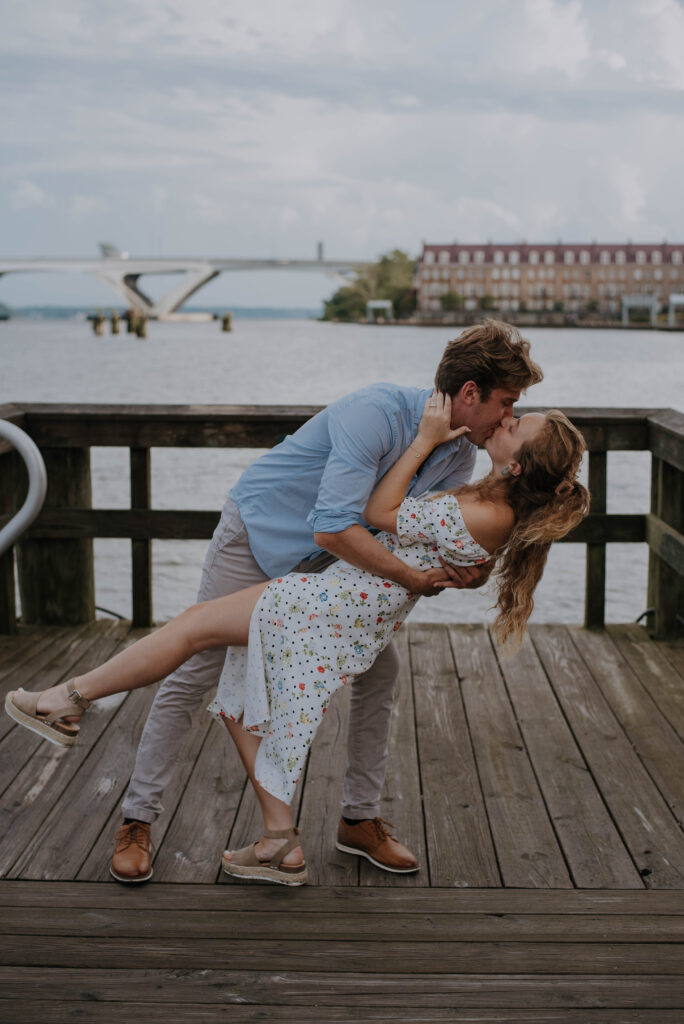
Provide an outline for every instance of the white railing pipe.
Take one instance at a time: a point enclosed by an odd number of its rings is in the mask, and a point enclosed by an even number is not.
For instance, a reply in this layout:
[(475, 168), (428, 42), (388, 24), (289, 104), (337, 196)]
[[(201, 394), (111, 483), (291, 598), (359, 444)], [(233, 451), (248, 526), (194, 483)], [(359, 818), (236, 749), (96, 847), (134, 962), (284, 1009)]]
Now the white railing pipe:
[(47, 473), (41, 453), (31, 438), (22, 430), (14, 424), (0, 419), (0, 437), (6, 440), (18, 451), (27, 467), (29, 482), (28, 492), (23, 505), (7, 524), (0, 531), (0, 555), (10, 548), (34, 520), (42, 508), (47, 488)]

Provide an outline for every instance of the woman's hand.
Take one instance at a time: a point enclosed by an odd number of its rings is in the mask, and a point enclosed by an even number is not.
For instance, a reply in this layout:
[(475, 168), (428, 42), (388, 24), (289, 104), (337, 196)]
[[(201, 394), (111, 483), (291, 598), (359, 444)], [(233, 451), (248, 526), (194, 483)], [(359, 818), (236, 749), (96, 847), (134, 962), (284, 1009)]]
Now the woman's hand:
[(414, 444), (417, 449), (426, 452), (431, 451), (440, 444), (457, 438), (468, 432), (470, 428), (465, 425), (452, 430), (451, 423), (451, 396), (435, 391), (428, 400), (424, 409)]

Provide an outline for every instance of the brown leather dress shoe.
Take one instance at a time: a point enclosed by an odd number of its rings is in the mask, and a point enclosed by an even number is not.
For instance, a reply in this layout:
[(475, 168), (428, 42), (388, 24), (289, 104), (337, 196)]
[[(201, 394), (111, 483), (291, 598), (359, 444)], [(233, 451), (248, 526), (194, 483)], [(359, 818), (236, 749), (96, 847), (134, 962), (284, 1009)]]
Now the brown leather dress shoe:
[(151, 825), (134, 821), (129, 824), (123, 824), (116, 834), (116, 847), (110, 867), (110, 873), (117, 880), (124, 883), (137, 883), (146, 881), (152, 877), (153, 871), (151, 864)]
[(419, 865), (415, 856), (387, 830), (394, 826), (380, 818), (365, 819), (356, 825), (349, 825), (341, 818), (338, 828), (336, 847), (340, 851), (364, 857), (380, 869), (395, 873), (409, 873), (419, 870)]

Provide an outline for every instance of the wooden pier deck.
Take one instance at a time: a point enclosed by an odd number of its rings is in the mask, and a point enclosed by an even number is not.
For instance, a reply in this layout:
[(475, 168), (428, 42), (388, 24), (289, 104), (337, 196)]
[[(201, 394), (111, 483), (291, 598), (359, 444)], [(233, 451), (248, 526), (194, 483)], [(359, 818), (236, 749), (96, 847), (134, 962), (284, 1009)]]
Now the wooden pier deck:
[[(388, 875), (333, 848), (344, 758), (345, 692), (338, 694), (316, 739), (296, 804), (311, 876), (309, 887), (293, 890), (233, 883), (218, 871), (219, 851), (257, 838), (257, 813), (232, 746), (209, 716), (199, 711), (153, 834), (156, 845), (153, 882), (126, 888), (109, 879), (108, 864), (124, 791), (153, 691), (103, 701), (85, 720), (79, 744), (69, 751), (40, 741), (2, 716), (0, 723), (0, 943), (0, 1018), (9, 1022), (135, 1019), (154, 1021), (393, 1021), (550, 1022), (679, 1024), (684, 1011), (684, 645), (651, 641), (645, 629), (631, 625), (596, 631), (552, 625), (533, 627), (520, 654), (504, 660), (484, 627), (414, 625), (400, 633), (403, 670), (394, 719), (384, 815), (420, 857), (421, 871), (411, 876)], [(0, 636), (0, 688), (37, 688), (87, 669), (142, 632), (103, 620), (91, 628), (22, 628), (17, 636)]]

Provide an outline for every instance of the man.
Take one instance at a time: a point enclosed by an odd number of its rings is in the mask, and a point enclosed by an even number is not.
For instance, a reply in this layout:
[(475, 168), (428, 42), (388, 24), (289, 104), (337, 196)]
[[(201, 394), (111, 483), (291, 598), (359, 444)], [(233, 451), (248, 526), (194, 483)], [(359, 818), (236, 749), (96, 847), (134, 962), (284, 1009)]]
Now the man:
[[(247, 469), (231, 492), (206, 557), (198, 599), (203, 602), (293, 570), (315, 572), (336, 557), (402, 585), (415, 594), (433, 595), (446, 587), (480, 586), (490, 570), (448, 566), (423, 572), (407, 567), (372, 536), (361, 515), (376, 483), (414, 440), (430, 390), (382, 384), (369, 386), (333, 403)], [(540, 368), (530, 359), (529, 345), (511, 325), (491, 321), (469, 328), (447, 346), (436, 373), (435, 388), (452, 396), (452, 428), (468, 426), (468, 436), (440, 445), (420, 467), (408, 491), (414, 495), (460, 487), (471, 478), (476, 450), (512, 412), (521, 392), (543, 378)], [(121, 882), (141, 882), (151, 877), (150, 826), (162, 809), (161, 796), (170, 779), (192, 715), (208, 691), (217, 684), (225, 659), (225, 650), (209, 650), (196, 655), (163, 682), (154, 700), (139, 747), (135, 768), (123, 805), (124, 823), (119, 830), (110, 873)], [(352, 684), (346, 767), (337, 848), (364, 857), (383, 870), (402, 873), (418, 870), (417, 858), (388, 832), (379, 815), (379, 802), (385, 775), (389, 729), (399, 659), (391, 643), (367, 673)]]

